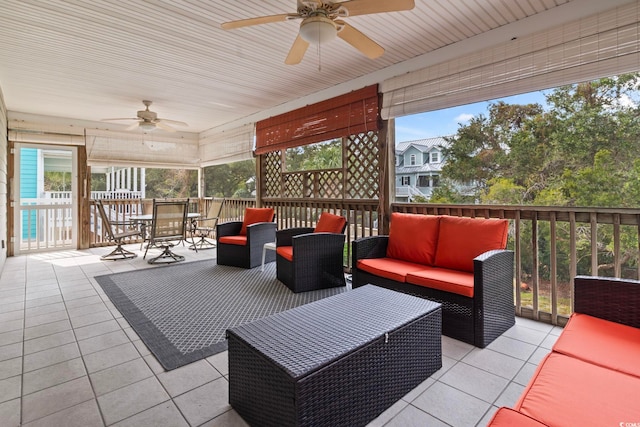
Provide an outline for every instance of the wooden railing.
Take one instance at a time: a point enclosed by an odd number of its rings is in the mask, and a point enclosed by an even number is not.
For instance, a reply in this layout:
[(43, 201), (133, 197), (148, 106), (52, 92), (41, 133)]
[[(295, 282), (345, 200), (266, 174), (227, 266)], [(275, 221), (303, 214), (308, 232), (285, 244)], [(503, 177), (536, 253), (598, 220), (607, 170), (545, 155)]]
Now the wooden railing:
[[(573, 310), (573, 278), (579, 274), (631, 278), (640, 278), (640, 209), (614, 209), (483, 205), (445, 205), (406, 203), (393, 203), (391, 212), (397, 212), (508, 219), (510, 223), (508, 247), (515, 252), (515, 273), (514, 294), (517, 315), (563, 326)], [(359, 238), (378, 234), (378, 200), (363, 200), (265, 199), (263, 205), (275, 208), (278, 229), (306, 226), (314, 226), (320, 214), (325, 211), (343, 215), (348, 219), (349, 225), (346, 232), (345, 269), (351, 269), (351, 242)], [(220, 221), (242, 220), (245, 208), (256, 206), (255, 199), (226, 199)], [(109, 200), (125, 218), (138, 210), (140, 200)], [(194, 200), (191, 210), (206, 213), (212, 198)], [(96, 229), (96, 222), (92, 220), (94, 246), (102, 245), (100, 230)]]

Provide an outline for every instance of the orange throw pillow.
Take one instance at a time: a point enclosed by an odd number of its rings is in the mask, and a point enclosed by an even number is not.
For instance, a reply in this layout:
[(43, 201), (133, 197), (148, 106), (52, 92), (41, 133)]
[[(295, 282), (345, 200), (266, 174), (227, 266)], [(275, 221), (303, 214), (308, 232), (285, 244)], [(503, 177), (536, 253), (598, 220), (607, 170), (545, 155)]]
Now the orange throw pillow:
[(263, 222), (269, 222), (273, 221), (274, 215), (274, 208), (246, 208), (243, 222), (239, 235), (246, 235), (247, 226), (253, 224)]
[(346, 218), (336, 215), (329, 213), (325, 212), (321, 214), (321, 215), (315, 227), (314, 232), (324, 232), (335, 233), (339, 234), (342, 233), (346, 223)]
[(389, 240), (386, 253), (387, 257), (431, 266), (434, 262), (436, 247), (438, 242), (439, 216), (416, 214), (408, 214), (395, 212), (391, 214)]
[(473, 259), (487, 251), (506, 248), (508, 229), (508, 221), (503, 219), (485, 219), (445, 216), (441, 216), (440, 231), (435, 260), (435, 266), (463, 271), (473, 272)]

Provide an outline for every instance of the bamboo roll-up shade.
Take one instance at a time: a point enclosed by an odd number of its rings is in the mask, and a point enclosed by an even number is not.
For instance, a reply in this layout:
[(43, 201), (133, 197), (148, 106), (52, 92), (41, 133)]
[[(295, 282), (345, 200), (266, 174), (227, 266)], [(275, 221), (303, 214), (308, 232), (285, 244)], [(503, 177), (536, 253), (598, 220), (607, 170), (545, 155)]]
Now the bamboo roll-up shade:
[(140, 134), (92, 129), (86, 129), (86, 148), (89, 165), (132, 165), (150, 167), (175, 168), (196, 168), (200, 165), (198, 139), (198, 134), (179, 135), (157, 132), (146, 134)]
[(255, 134), (255, 125), (251, 123), (236, 128), (219, 131), (213, 129), (200, 134), (199, 148), (202, 167), (231, 163), (239, 161), (251, 159), (252, 157)]
[(268, 152), (320, 142), (373, 130), (379, 130), (380, 123), (379, 116), (379, 98), (377, 85), (373, 85), (327, 100), (260, 121), (256, 125), (256, 154), (263, 154)]
[(434, 65), (408, 74), (390, 79), (381, 84), (383, 102), (381, 115), (384, 119), (425, 112), (570, 84), (640, 70), (640, 25), (637, 18), (640, 13), (639, 1), (559, 26), (549, 31), (523, 37), (464, 57)]

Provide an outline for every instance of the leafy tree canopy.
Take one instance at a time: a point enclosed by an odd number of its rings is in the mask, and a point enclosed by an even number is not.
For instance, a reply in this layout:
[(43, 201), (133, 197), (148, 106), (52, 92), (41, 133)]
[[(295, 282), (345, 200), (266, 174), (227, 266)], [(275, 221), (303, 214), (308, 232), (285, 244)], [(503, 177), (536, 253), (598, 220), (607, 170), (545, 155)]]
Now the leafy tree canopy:
[[(467, 196), (482, 203), (614, 207), (638, 207), (640, 203), (640, 163), (637, 158), (640, 151), (640, 110), (638, 103), (640, 84), (640, 74), (630, 74), (557, 88), (546, 95), (546, 108), (538, 104), (510, 105), (500, 101), (491, 104), (487, 116), (481, 114), (459, 128), (455, 136), (447, 139), (451, 145), (443, 150), (448, 162), (441, 173), (444, 179), (451, 182), (466, 182), (474, 180), (478, 183), (475, 193)], [(453, 185), (435, 193), (431, 200), (443, 203), (460, 203), (461, 197)]]

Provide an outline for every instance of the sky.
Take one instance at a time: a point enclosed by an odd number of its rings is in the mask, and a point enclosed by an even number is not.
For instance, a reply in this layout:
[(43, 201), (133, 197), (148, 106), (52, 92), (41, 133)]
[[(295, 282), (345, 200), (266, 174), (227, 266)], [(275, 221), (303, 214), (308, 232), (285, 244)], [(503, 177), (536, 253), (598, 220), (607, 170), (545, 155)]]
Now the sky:
[(488, 107), (492, 102), (494, 103), (501, 100), (507, 103), (520, 104), (537, 103), (546, 106), (544, 94), (550, 91), (537, 91), (529, 93), (501, 98), (496, 100), (481, 102), (440, 110), (408, 116), (398, 117), (395, 120), (396, 136), (396, 143), (441, 136), (447, 136), (455, 134), (460, 124), (466, 124), (471, 118), (480, 114), (488, 115)]

